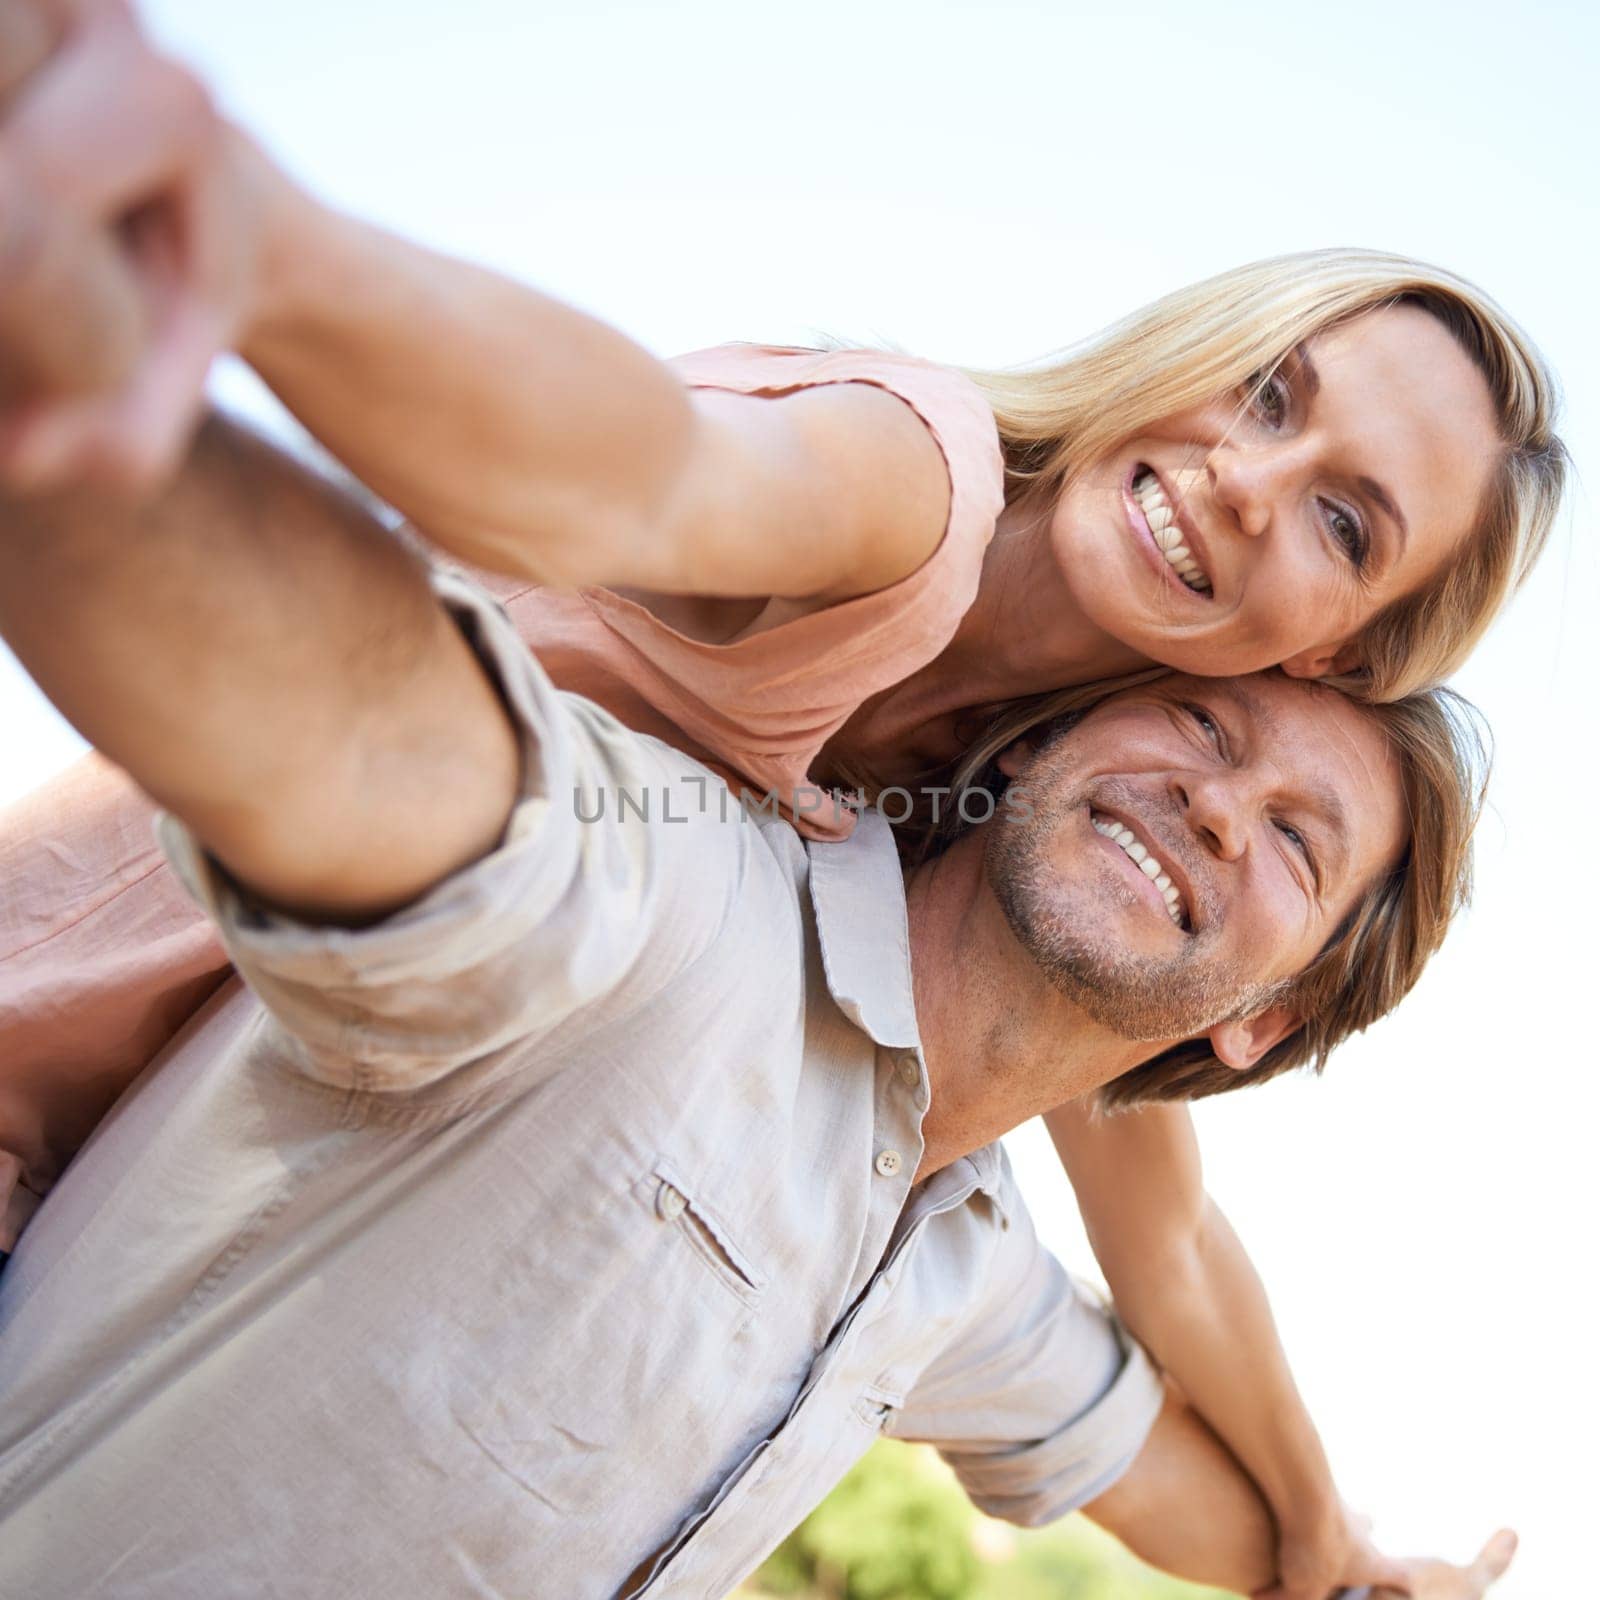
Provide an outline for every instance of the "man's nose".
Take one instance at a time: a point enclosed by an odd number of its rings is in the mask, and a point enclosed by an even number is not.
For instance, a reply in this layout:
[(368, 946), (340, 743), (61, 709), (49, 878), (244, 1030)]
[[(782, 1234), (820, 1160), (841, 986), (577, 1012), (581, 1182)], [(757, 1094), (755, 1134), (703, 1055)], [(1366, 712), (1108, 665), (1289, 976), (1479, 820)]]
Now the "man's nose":
[(1249, 836), (1249, 819), (1254, 799), (1240, 772), (1183, 774), (1173, 780), (1173, 795), (1181, 814), (1207, 850), (1217, 858), (1228, 861), (1237, 860), (1243, 855)]

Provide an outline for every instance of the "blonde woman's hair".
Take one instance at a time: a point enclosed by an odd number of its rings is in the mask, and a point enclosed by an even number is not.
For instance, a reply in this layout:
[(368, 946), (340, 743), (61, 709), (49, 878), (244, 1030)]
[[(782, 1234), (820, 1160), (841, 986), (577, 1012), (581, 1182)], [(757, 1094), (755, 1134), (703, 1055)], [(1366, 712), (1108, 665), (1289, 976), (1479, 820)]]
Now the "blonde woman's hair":
[[(1320, 1073), (1334, 1047), (1391, 1011), (1412, 988), (1472, 890), (1472, 835), (1481, 812), (1490, 765), (1486, 725), (1471, 703), (1447, 689), (1428, 689), (1386, 702), (1360, 698), (1364, 710), (1380, 726), (1399, 767), (1410, 835), (1400, 863), (1367, 889), (1312, 962), (1292, 982), (1285, 998), (1305, 1020), (1249, 1070), (1233, 1069), (1218, 1061), (1205, 1038), (1180, 1043), (1102, 1087), (1098, 1104), (1110, 1110), (1158, 1100), (1192, 1100), (1259, 1084), (1307, 1062)], [(1071, 688), (1001, 712), (947, 776), (952, 795), (983, 788), (998, 796), (1006, 786), (997, 758), (1020, 738), (1045, 747), (1102, 703), (1126, 689), (1170, 677), (1166, 669), (1155, 669), (1123, 679)], [(902, 851), (910, 861), (924, 860), (944, 849), (968, 827), (958, 806), (950, 806), (935, 826), (923, 815), (898, 830)], [(1307, 694), (1347, 692), (1323, 684), (1300, 682)]]
[(1493, 301), (1452, 273), (1400, 256), (1355, 249), (1331, 249), (1276, 257), (1243, 266), (1165, 296), (1087, 343), (1043, 364), (1007, 371), (964, 369), (986, 394), (996, 417), (1006, 462), (1008, 500), (1026, 495), (1050, 505), (1072, 478), (1149, 424), (1264, 379), (1300, 342), (1362, 313), (1395, 305), (1414, 305), (1441, 321), (1489, 384), (1502, 444), (1501, 459), (1475, 524), (1461, 550), (1417, 592), (1388, 604), (1365, 628), (1358, 642), (1361, 669), (1348, 675), (1347, 688), (1373, 700), (1395, 700), (1448, 677), (1470, 653), (1503, 603), (1529, 573), (1547, 539), (1562, 492), (1567, 456), (1554, 430), (1558, 399), (1554, 379), (1533, 344)]

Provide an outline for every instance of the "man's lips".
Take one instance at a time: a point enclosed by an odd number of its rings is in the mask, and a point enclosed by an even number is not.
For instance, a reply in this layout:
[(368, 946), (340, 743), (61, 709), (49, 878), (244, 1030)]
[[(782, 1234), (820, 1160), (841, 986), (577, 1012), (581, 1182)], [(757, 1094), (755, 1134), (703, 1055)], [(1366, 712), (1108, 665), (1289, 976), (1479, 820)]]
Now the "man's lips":
[(1190, 932), (1193, 928), (1193, 894), (1187, 878), (1176, 865), (1170, 853), (1157, 847), (1147, 828), (1125, 814), (1094, 804), (1090, 809), (1091, 825), (1109, 850), (1119, 858), (1125, 870), (1137, 878), (1148, 900), (1181, 931)]

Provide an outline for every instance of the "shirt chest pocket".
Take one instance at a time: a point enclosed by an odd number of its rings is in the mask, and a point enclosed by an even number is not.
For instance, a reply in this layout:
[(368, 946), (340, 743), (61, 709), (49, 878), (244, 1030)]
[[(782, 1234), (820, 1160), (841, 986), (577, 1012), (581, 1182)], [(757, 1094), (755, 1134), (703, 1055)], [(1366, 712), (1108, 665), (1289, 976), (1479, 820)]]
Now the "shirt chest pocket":
[(739, 1304), (753, 1311), (767, 1287), (767, 1277), (740, 1243), (737, 1230), (701, 1186), (685, 1175), (671, 1160), (658, 1159), (648, 1175), (636, 1185), (633, 1192), (662, 1234), (661, 1245), (669, 1263), (676, 1258), (698, 1270)]

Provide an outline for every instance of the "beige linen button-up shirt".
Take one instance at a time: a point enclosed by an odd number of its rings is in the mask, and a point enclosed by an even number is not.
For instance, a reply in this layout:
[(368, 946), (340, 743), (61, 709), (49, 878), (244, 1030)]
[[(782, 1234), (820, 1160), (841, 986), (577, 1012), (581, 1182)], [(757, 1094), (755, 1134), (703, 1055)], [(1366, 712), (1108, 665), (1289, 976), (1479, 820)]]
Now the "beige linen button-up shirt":
[(847, 842), (806, 844), (785, 822), (746, 818), (704, 767), (550, 685), (492, 601), (444, 572), (434, 584), (501, 688), (524, 739), (524, 790), (499, 848), (380, 925), (357, 931), (306, 926), (252, 903), (169, 817), (162, 843), (217, 922), (239, 971), (93, 1137), (32, 1224), (0, 1282), (0, 1594), (29, 1600), (609, 1596), (644, 1561), (646, 1594), (719, 1597), (752, 1569), (882, 1431), (936, 1442), (984, 1509), (1027, 1523), (1058, 1516), (1106, 1487), (1136, 1454), (1161, 1398), (1150, 1364), (1038, 1244), (999, 1147), (978, 1150), (913, 1189), (928, 1093), (913, 1011), (903, 884), (885, 823), (869, 814)]

